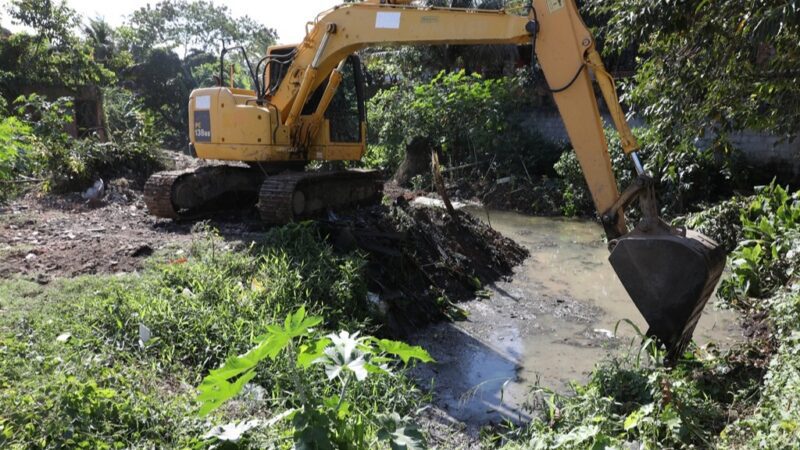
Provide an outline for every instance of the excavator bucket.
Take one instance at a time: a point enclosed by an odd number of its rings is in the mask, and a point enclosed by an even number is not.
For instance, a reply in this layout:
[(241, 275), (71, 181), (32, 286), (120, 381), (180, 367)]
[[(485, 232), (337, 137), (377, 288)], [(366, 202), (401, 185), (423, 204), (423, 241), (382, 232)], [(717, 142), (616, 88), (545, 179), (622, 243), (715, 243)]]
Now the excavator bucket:
[(673, 361), (681, 355), (690, 341), (695, 327), (705, 305), (714, 290), (723, 270), (726, 258), (725, 251), (714, 241), (701, 233), (664, 226), (641, 226), (617, 240), (609, 259), (622, 284), (649, 325), (648, 336), (654, 336), (667, 346), (667, 361)]

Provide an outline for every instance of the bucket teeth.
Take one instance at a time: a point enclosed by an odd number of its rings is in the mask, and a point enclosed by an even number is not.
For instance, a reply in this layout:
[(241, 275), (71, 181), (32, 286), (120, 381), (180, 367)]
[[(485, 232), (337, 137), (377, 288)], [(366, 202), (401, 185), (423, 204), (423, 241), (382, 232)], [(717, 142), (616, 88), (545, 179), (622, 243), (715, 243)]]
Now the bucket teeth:
[(722, 273), (726, 258), (724, 250), (715, 242), (702, 234), (689, 230), (684, 233), (675, 231), (650, 233), (639, 230), (635, 231), (617, 240), (609, 259), (622, 284), (649, 325), (648, 336), (654, 336), (667, 347), (667, 362), (674, 362), (684, 351), (691, 340), (693, 332), (705, 305), (713, 293)]

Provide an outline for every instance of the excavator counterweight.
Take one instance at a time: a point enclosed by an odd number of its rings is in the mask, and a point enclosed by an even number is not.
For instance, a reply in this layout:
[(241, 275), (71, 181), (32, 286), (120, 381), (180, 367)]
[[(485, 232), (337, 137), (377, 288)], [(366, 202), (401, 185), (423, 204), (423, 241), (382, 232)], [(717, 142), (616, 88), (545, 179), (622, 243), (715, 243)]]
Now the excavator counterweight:
[[(650, 326), (649, 333), (666, 345), (670, 361), (680, 356), (690, 340), (694, 327), (720, 276), (726, 255), (716, 243), (699, 233), (670, 227), (659, 219), (652, 186), (637, 155), (638, 146), (618, 100), (613, 80), (605, 69), (590, 32), (581, 19), (574, 0), (531, 0), (526, 15), (515, 15), (503, 10), (478, 10), (416, 6), (409, 0), (371, 0), (341, 5), (318, 15), (301, 43), (271, 47), (253, 67), (245, 55), (253, 89), (225, 87), (224, 55), (240, 47), (224, 49), (220, 58), (219, 86), (193, 90), (189, 102), (189, 136), (198, 158), (242, 162), (248, 165), (204, 167), (193, 171), (156, 174), (147, 184), (145, 198), (151, 213), (170, 218), (193, 217), (209, 205), (220, 209), (242, 202), (256, 202), (261, 217), (268, 223), (283, 223), (320, 214), (327, 209), (379, 199), (380, 186), (373, 171), (304, 172), (304, 166), (311, 161), (359, 161), (366, 150), (365, 92), (360, 63), (354, 53), (372, 45), (487, 44), (531, 45), (567, 131), (610, 242), (610, 262), (634, 302)], [(593, 82), (599, 86), (625, 152), (630, 155), (639, 180), (620, 195), (611, 163)], [(645, 219), (629, 231), (624, 214), (625, 207), (637, 198)]]

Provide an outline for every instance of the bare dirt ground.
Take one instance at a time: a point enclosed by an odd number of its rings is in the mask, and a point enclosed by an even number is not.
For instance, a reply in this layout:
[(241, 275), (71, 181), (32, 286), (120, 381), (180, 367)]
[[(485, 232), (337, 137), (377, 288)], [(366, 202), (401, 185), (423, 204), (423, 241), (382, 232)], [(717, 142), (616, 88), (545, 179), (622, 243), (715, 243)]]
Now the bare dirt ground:
[[(108, 183), (104, 198), (92, 206), (77, 193), (60, 196), (29, 194), (0, 209), (0, 277), (8, 278), (15, 275), (46, 282), (55, 277), (71, 277), (88, 274), (128, 272), (141, 268), (144, 260), (155, 252), (168, 246), (184, 246), (192, 240), (192, 223), (180, 223), (152, 217), (148, 214), (140, 192), (131, 188), (124, 178)], [(263, 226), (252, 221), (218, 220), (215, 224), (223, 235), (245, 237)]]
[[(485, 285), (507, 276), (528, 254), (521, 247), (468, 214), (459, 211), (454, 218), (439, 209), (414, 206), (408, 202), (417, 195), (387, 183), (385, 203), (344, 211), (331, 212), (317, 222), (321, 235), (326, 236), (335, 249), (344, 252), (360, 250), (367, 260), (367, 278), (370, 290), (388, 307), (388, 327), (397, 334), (459, 312), (449, 306), (454, 302), (471, 299)], [(124, 178), (106, 182), (104, 196), (95, 202), (84, 201), (80, 193), (61, 195), (46, 195), (31, 193), (0, 208), (0, 278), (21, 277), (46, 283), (55, 278), (137, 271), (142, 268), (148, 256), (168, 247), (188, 247), (194, 238), (193, 229), (201, 222), (158, 219), (148, 214), (141, 192)], [(267, 230), (253, 209), (242, 212), (215, 216), (203, 222), (216, 229), (223, 238), (235, 242), (259, 241)]]

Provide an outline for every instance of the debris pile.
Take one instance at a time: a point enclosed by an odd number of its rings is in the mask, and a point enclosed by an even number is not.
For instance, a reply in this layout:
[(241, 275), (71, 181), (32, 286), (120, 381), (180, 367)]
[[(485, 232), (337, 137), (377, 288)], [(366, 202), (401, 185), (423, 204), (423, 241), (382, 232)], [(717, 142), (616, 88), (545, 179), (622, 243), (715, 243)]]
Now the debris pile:
[(410, 205), (403, 197), (398, 197), (391, 206), (378, 205), (354, 211), (347, 215), (333, 217), (319, 223), (338, 251), (352, 251), (358, 248), (365, 253), (368, 261), (367, 269), (372, 299), (384, 313), (390, 332), (402, 335), (429, 322), (442, 319), (446, 316), (456, 317), (462, 314), (455, 302), (473, 298), (488, 284), (510, 275), (514, 267), (527, 257), (527, 250), (467, 213), (457, 210), (455, 218), (442, 209)]

